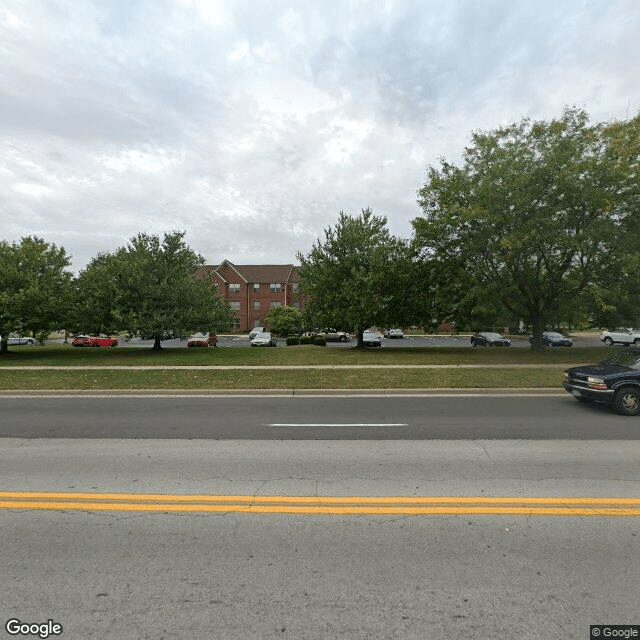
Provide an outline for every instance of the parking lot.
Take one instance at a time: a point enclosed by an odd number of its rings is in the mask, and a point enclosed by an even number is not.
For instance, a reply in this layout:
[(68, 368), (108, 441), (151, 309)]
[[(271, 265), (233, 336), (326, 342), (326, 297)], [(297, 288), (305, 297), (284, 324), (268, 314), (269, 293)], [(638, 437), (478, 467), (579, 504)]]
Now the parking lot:
[[(409, 335), (401, 339), (382, 338), (382, 348), (440, 347), (466, 347), (473, 348), (469, 340), (470, 336), (466, 334), (457, 336)], [(250, 348), (249, 340), (247, 335), (219, 335), (218, 348)], [(596, 333), (571, 334), (575, 347), (585, 347), (604, 346)], [(121, 340), (118, 346), (127, 347), (153, 346), (153, 340), (144, 340), (137, 337), (129, 341)], [(512, 347), (519, 348), (529, 347), (528, 336), (510, 336), (512, 340)], [(172, 339), (161, 342), (164, 348), (186, 348), (186, 340)], [(344, 343), (338, 342), (327, 342), (327, 348), (349, 349), (354, 347), (356, 343), (354, 338), (351, 342)], [(278, 338), (278, 347), (283, 347), (286, 343), (285, 338)]]

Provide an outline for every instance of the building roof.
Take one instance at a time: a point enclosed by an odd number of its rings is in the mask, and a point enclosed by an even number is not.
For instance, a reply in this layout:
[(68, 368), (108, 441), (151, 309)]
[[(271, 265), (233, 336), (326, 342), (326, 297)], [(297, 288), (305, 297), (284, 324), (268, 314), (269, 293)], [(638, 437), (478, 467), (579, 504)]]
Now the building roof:
[(298, 267), (292, 264), (280, 265), (237, 265), (225, 259), (219, 266), (206, 265), (200, 268), (195, 275), (202, 274), (200, 278), (214, 270), (222, 279), (226, 281), (219, 273), (219, 270), (226, 265), (234, 271), (247, 283), (273, 283), (300, 282)]

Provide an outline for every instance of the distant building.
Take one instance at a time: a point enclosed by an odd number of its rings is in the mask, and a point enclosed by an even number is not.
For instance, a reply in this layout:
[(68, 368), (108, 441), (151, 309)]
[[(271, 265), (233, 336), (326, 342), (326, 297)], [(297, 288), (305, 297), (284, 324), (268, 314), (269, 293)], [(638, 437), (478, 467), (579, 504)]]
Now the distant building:
[(265, 317), (271, 309), (285, 304), (302, 310), (304, 299), (299, 290), (299, 278), (298, 267), (294, 265), (236, 265), (225, 259), (219, 266), (205, 265), (196, 271), (196, 278), (203, 279), (209, 276), (218, 286), (218, 293), (228, 301), (235, 314), (234, 331), (247, 331), (256, 326), (263, 326)]

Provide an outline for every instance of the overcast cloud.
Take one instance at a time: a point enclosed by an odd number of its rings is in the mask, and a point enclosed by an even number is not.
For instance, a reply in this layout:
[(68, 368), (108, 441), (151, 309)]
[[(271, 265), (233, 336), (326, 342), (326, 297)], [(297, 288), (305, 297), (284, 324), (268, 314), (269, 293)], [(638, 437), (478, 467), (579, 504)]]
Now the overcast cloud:
[(68, 249), (76, 272), (100, 251), (112, 251), (140, 231), (159, 234), (170, 229), (186, 230), (188, 244), (213, 264), (227, 258), (236, 263), (291, 263), (297, 251), (305, 253), (342, 210), (355, 214), (366, 207), (388, 217), (391, 233), (410, 238), (411, 220), (420, 214), (415, 194), (425, 180), (427, 167), (443, 157), (456, 162), (472, 131), (492, 128), (524, 117), (552, 118), (567, 105), (586, 108), (593, 121), (628, 118), (640, 111), (640, 3), (635, 0), (330, 1), (188, 0), (13, 0), (0, 5), (0, 239), (12, 241), (34, 234)]

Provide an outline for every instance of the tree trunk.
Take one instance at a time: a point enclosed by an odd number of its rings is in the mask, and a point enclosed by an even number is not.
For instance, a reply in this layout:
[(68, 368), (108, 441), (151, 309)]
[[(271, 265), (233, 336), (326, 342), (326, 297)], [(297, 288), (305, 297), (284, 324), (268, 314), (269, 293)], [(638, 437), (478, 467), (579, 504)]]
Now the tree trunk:
[(534, 314), (532, 318), (532, 337), (531, 350), (538, 352), (542, 352), (544, 348), (542, 341), (542, 334), (544, 330), (544, 317), (540, 314)]
[(360, 329), (358, 329), (356, 333), (357, 335), (357, 341), (356, 348), (364, 348), (363, 336), (364, 330)]
[(161, 343), (161, 337), (156, 335), (154, 338), (154, 344), (152, 350), (157, 351), (158, 351), (162, 350)]

